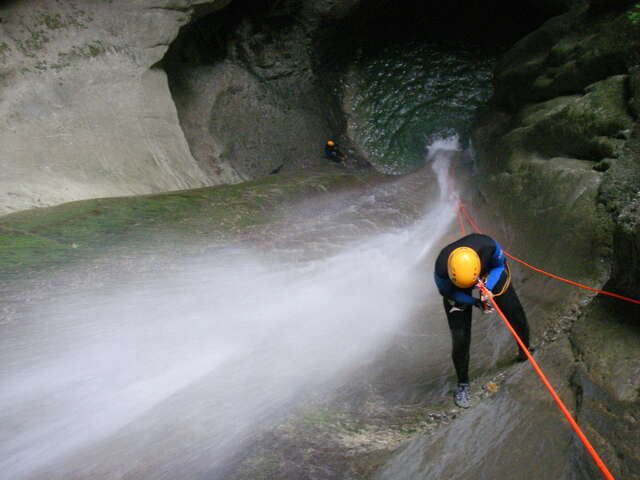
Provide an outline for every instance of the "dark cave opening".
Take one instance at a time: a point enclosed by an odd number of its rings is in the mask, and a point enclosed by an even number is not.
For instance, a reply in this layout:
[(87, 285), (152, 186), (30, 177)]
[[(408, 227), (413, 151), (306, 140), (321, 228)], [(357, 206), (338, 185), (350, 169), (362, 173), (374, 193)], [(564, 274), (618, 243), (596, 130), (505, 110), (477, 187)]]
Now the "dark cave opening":
[[(235, 0), (225, 8), (208, 14), (200, 14), (190, 23), (182, 28), (178, 36), (171, 45), (162, 63), (163, 68), (174, 69), (181, 64), (202, 64), (211, 65), (230, 58), (234, 56), (230, 50), (234, 39), (242, 25), (250, 29), (248, 33), (257, 39), (250, 46), (256, 49), (261, 49), (260, 41), (269, 42), (275, 34), (284, 30), (299, 22), (298, 15), (301, 1), (295, 0), (289, 1), (271, 0)], [(237, 52), (236, 61), (243, 61), (242, 52)]]
[(435, 43), (456, 48), (462, 46), (488, 50), (494, 52), (504, 52), (519, 40), (537, 28), (554, 15), (561, 13), (562, 9), (549, 9), (526, 1), (518, 2), (502, 0), (453, 0), (446, 2), (394, 2), (387, 0), (373, 0), (363, 3), (352, 10), (347, 17), (338, 22), (327, 22), (324, 29), (320, 29), (315, 43), (316, 63), (319, 71), (338, 71), (342, 65), (362, 56), (375, 56), (381, 49), (394, 45), (407, 45), (419, 43)]
[[(331, 8), (341, 2), (328, 2), (319, 6), (306, 0), (234, 0), (224, 8), (214, 11), (197, 8), (192, 22), (183, 27), (159, 66), (166, 71), (183, 130), (195, 159), (209, 171), (218, 172), (221, 165), (247, 155), (256, 157), (251, 167), (238, 169), (244, 179), (261, 174), (257, 150), (268, 151), (269, 171), (283, 164), (309, 165), (322, 161), (319, 152), (327, 138), (335, 138), (349, 149), (352, 157), (361, 164), (367, 164), (368, 153), (352, 143), (340, 97), (342, 78), (351, 65), (368, 57), (374, 58), (387, 48), (411, 50), (422, 44), (437, 43), (443, 51), (469, 47), (477, 50), (479, 59), (498, 55), (540, 25), (554, 13), (536, 6), (537, 1), (513, 2), (502, 0), (451, 0), (445, 3), (417, 2), (394, 2), (387, 0), (364, 0), (345, 14), (334, 14)], [(234, 64), (256, 80), (240, 79), (236, 71), (233, 81), (217, 67)], [(246, 138), (255, 141), (228, 140), (230, 125), (236, 125), (247, 131)], [(259, 115), (282, 119), (277, 128), (254, 120)], [(227, 99), (225, 114), (211, 98)], [(236, 81), (223, 92), (212, 85)], [(239, 120), (234, 124), (220, 119), (221, 115), (230, 115)], [(193, 114), (199, 108), (203, 114)]]
[(432, 41), (441, 40), (459, 42), (481, 46), (509, 46), (535, 29), (550, 17), (550, 12), (526, 1), (516, 2), (505, 0), (450, 0), (446, 2), (391, 2), (387, 0), (375, 0), (361, 5), (354, 10), (346, 20), (352, 35), (362, 43), (370, 43), (376, 45), (398, 42), (421, 40)]
[(214, 64), (233, 56), (235, 61), (244, 61), (242, 52), (230, 52), (230, 47), (239, 27), (244, 24), (255, 38), (250, 47), (258, 50), (278, 35), (295, 25), (300, 26), (312, 36), (316, 66), (324, 66), (347, 61), (356, 51), (373, 52), (388, 45), (420, 41), (461, 44), (504, 50), (535, 29), (552, 16), (562, 11), (560, 7), (553, 8), (545, 7), (545, 2), (496, 0), (450, 0), (446, 2), (395, 2), (388, 0), (364, 0), (342, 19), (327, 17), (314, 19), (312, 10), (301, 0), (235, 0), (225, 8), (199, 17), (184, 27), (169, 49), (162, 66), (169, 69), (180, 64)]

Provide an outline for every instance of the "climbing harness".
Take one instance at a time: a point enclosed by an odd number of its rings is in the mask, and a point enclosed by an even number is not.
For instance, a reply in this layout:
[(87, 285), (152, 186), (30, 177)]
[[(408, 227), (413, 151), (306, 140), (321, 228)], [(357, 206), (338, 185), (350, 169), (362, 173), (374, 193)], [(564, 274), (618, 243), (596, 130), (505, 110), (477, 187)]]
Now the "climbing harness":
[[(498, 293), (493, 293), (493, 297), (498, 297), (505, 293), (506, 289), (507, 290), (511, 283), (511, 274), (509, 266), (507, 262), (505, 262), (505, 270), (507, 274), (506, 280), (505, 281), (502, 287)], [(484, 275), (482, 279), (483, 282), (486, 282), (486, 277), (487, 279), (488, 275)]]

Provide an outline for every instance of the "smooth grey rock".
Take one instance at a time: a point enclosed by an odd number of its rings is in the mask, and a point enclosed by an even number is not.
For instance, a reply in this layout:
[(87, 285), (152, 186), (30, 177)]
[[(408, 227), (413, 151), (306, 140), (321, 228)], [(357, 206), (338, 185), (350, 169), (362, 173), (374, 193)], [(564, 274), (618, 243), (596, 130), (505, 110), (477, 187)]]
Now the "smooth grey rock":
[(206, 3), (223, 7), (229, 0), (202, 2), (157, 0), (61, 2), (50, 0), (23, 0), (0, 7), (0, 92), (0, 142), (3, 146), (0, 156), (0, 214), (28, 208), (87, 198), (139, 194), (203, 186), (213, 182), (192, 158), (179, 123), (164, 72), (152, 67), (161, 59), (182, 25), (189, 21), (192, 5)]
[[(328, 93), (319, 90), (313, 68), (313, 36), (326, 20), (336, 21), (346, 15), (362, 0), (280, 1), (264, 18), (247, 17), (235, 27), (228, 45), (229, 61), (214, 65), (189, 65), (183, 71), (185, 91), (176, 91), (180, 120), (164, 72), (167, 51), (185, 25), (227, 7), (232, 0), (126, 0), (66, 2), (51, 0), (21, 0), (0, 6), (0, 140), (3, 146), (0, 156), (0, 214), (79, 199), (149, 193), (236, 182), (264, 175), (283, 165), (305, 166), (322, 161), (322, 145), (341, 128), (330, 112)], [(264, 28), (263, 23), (273, 16), (278, 21)], [(282, 18), (290, 23), (280, 26)]]
[[(164, 61), (182, 126), (194, 157), (204, 170), (224, 182), (236, 182), (262, 176), (280, 168), (303, 167), (324, 163), (323, 147), (327, 139), (335, 137), (342, 128), (332, 111), (335, 102), (314, 70), (315, 40), (323, 26), (324, 19), (334, 20), (348, 12), (356, 1), (303, 2), (287, 1), (275, 3), (267, 10), (257, 8), (244, 16), (238, 10), (229, 17), (230, 25), (220, 24), (215, 17), (201, 18), (198, 23), (184, 28)], [(202, 47), (210, 44), (213, 50)]]
[(308, 159), (322, 160), (322, 146), (329, 133), (327, 125), (316, 112), (293, 105), (276, 90), (239, 65), (228, 62), (223, 62), (213, 66), (206, 65), (185, 67), (180, 79), (174, 79), (173, 90), (182, 125), (194, 156), (205, 171), (228, 184), (266, 175), (283, 164), (303, 166)]
[[(561, 414), (551, 403), (547, 392), (528, 364), (520, 364), (510, 372), (507, 380), (493, 397), (484, 400), (457, 418), (447, 427), (430, 436), (419, 437), (412, 441), (384, 466), (375, 478), (379, 480), (484, 479), (511, 478), (564, 478), (569, 468), (567, 455), (572, 443), (572, 433)], [(572, 355), (568, 341), (562, 340), (546, 353), (537, 355), (538, 362), (545, 365), (545, 371), (569, 409), (574, 409), (575, 401), (568, 379), (573, 369)], [(472, 383), (472, 393), (481, 387)]]

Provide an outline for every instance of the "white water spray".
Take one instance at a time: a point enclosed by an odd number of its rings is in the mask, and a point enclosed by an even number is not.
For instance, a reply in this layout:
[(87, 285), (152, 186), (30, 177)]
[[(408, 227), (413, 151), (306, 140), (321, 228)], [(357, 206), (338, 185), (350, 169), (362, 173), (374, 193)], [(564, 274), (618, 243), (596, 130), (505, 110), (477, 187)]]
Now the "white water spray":
[[(24, 312), (21, 320), (2, 325), (0, 360), (0, 471), (10, 479), (99, 478), (216, 478), (215, 473), (257, 429), (272, 422), (299, 393), (328, 384), (354, 365), (366, 363), (434, 290), (431, 279), (431, 265), (425, 261), (452, 223), (453, 215), (446, 178), (450, 156), (457, 152), (457, 143), (445, 139), (430, 146), (428, 158), (441, 188), (440, 198), (427, 207), (425, 215), (410, 227), (390, 229), (371, 237), (354, 236), (335, 253), (311, 260), (283, 262), (283, 250), (277, 256), (229, 248), (194, 262), (185, 261), (172, 271), (138, 278), (125, 284), (73, 292), (53, 292), (50, 299)], [(335, 212), (326, 216), (326, 222), (354, 222), (381, 192), (364, 195), (360, 204), (336, 206)]]

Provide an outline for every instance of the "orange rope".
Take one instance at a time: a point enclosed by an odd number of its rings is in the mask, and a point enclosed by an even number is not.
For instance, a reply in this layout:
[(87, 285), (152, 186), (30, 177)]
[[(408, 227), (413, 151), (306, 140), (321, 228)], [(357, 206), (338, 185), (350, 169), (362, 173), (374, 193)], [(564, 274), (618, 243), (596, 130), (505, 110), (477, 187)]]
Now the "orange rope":
[[(613, 297), (632, 303), (640, 305), (640, 301), (635, 299), (623, 296), (618, 294), (597, 289), (582, 284), (559, 276), (545, 271), (533, 266), (503, 250), (504, 254), (510, 258), (537, 272), (555, 279), (596, 293)], [(459, 205), (458, 211), (462, 213), (469, 223), (477, 233), (482, 233), (468, 213), (465, 207), (461, 202)]]
[(527, 263), (522, 260), (517, 258), (505, 251), (504, 250), (504, 254), (510, 258), (518, 262), (535, 271), (564, 282), (590, 291), (609, 296), (640, 305), (640, 301), (614, 293), (596, 289), (558, 276), (544, 271)]
[(496, 311), (517, 342), (520, 348), (525, 354), (537, 374), (551, 395), (557, 405), (579, 438), (582, 442), (604, 476), (608, 480), (615, 480), (613, 476), (607, 468), (583, 432), (551, 385), (550, 383), (525, 345), (511, 325), (506, 317), (499, 307), (491, 294), (480, 280), (478, 286), (483, 295), (489, 298)]
[(460, 209), (459, 208), (456, 212), (459, 225), (461, 230), (461, 234), (463, 235), (467, 234), (466, 233), (462, 217), (460, 211)]
[(469, 223), (477, 233), (482, 233), (481, 231), (470, 216), (464, 204), (463, 203), (459, 203), (459, 209), (462, 213)]

